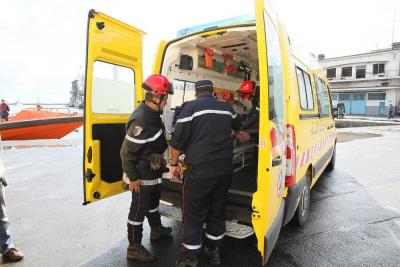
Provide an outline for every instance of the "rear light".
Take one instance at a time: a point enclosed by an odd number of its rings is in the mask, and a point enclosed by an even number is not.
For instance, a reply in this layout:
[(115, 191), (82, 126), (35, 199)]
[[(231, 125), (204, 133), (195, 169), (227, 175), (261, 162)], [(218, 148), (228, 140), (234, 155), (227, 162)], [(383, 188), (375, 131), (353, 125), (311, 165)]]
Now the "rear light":
[(297, 166), (296, 157), (296, 140), (294, 126), (292, 125), (287, 125), (287, 130), (286, 157), (286, 168), (285, 185), (286, 187), (290, 187), (295, 184), (296, 180), (296, 164)]

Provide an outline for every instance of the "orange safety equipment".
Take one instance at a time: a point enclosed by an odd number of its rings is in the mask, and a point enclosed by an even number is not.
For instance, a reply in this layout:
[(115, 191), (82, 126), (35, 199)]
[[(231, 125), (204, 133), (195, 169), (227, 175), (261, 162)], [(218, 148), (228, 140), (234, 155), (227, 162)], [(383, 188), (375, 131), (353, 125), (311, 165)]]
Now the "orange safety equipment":
[(243, 99), (247, 100), (250, 96), (252, 94), (254, 94), (255, 90), (255, 82), (250, 80), (246, 80), (242, 82), (238, 91)]
[(212, 69), (213, 67), (213, 60), (214, 52), (212, 48), (206, 48), (204, 52), (205, 60), (205, 67), (208, 69)]

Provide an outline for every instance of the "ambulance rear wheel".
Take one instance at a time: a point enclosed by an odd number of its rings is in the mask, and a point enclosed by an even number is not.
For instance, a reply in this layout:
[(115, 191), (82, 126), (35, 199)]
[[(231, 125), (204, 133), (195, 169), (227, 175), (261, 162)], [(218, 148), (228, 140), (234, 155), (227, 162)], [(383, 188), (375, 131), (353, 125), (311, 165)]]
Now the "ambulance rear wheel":
[(308, 217), (310, 206), (310, 178), (308, 177), (307, 176), (306, 181), (302, 186), (301, 189), (301, 194), (299, 203), (297, 208), (296, 215), (296, 222), (299, 226), (303, 226), (306, 222)]

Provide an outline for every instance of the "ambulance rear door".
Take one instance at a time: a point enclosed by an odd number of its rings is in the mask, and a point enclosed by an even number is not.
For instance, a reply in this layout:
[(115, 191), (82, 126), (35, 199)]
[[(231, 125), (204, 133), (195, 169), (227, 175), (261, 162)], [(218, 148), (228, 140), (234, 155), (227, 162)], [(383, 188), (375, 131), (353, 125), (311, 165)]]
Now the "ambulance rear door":
[(284, 90), (282, 60), (281, 50), (276, 19), (272, 15), (271, 10), (265, 5), (263, 0), (255, 0), (257, 38), (259, 59), (260, 95), (259, 149), (257, 192), (254, 192), (252, 206), (253, 210), (252, 217), (252, 222), (258, 241), (258, 248), (263, 258), (263, 264), (265, 264), (269, 257), (278, 237), (282, 224), (284, 205), (283, 194), (284, 196), (285, 172), (285, 147), (286, 143), (284, 107), (285, 100), (284, 95)]
[(87, 41), (86, 76), (85, 84), (84, 131), (83, 177), (84, 191), (84, 204), (91, 203), (123, 192), (122, 185), (122, 170), (120, 156), (120, 148), (125, 136), (125, 124), (133, 110), (143, 98), (143, 90), (140, 90), (142, 81), (142, 39), (145, 33), (137, 29), (102, 13), (90, 10), (88, 20)]

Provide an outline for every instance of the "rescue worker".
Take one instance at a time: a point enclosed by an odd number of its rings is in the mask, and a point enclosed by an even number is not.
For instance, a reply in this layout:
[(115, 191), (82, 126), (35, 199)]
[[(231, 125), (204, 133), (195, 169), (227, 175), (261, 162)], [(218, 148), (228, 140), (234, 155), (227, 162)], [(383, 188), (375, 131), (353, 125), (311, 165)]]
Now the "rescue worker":
[(240, 127), (240, 120), (229, 104), (214, 99), (212, 95), (213, 89), (213, 83), (208, 80), (202, 80), (195, 83), (196, 99), (188, 102), (180, 112), (170, 143), (171, 149), (171, 170), (174, 178), (180, 177), (181, 171), (178, 165), (178, 158), (182, 151), (185, 155), (184, 162), (186, 168), (183, 174), (183, 196), (182, 211), (183, 215), (182, 234), (183, 238), (180, 257), (175, 266), (197, 266), (197, 259), (202, 247), (203, 229), (203, 224), (206, 223), (205, 236), (207, 240), (204, 252), (212, 265), (220, 265), (220, 249), (225, 233), (225, 210), (228, 190), (231, 182), (233, 171), (232, 161), (233, 157), (233, 150), (232, 129), (237, 138), (242, 141), (248, 141), (248, 134), (239, 131)]
[(127, 251), (127, 259), (136, 260), (142, 262), (151, 262), (156, 260), (154, 255), (141, 245), (143, 228), (144, 217), (146, 217), (151, 228), (150, 239), (157, 240), (163, 237), (169, 236), (172, 231), (171, 227), (165, 227), (161, 225), (160, 215), (158, 211), (160, 196), (160, 186), (162, 173), (166, 171), (166, 162), (162, 155), (168, 147), (165, 136), (165, 128), (160, 116), (167, 102), (168, 94), (173, 94), (172, 85), (167, 78), (161, 75), (150, 75), (141, 86), (146, 90), (145, 99), (131, 115), (126, 125), (126, 135), (122, 145), (120, 153), (122, 162), (123, 173), (123, 180), (132, 192), (132, 198), (127, 227), (129, 245)]
[(252, 107), (249, 113), (248, 112), (248, 117), (246, 121), (243, 122), (241, 128), (242, 130), (246, 130), (248, 129), (259, 121), (259, 90), (256, 86), (255, 82), (250, 80), (247, 80), (243, 81), (239, 88), (238, 93), (241, 97), (242, 99), (246, 100), (250, 100), (252, 103)]
[(1, 100), (0, 109), (0, 118), (1, 122), (6, 121), (8, 121), (9, 113), (10, 109), (8, 105), (6, 103), (4, 99)]

